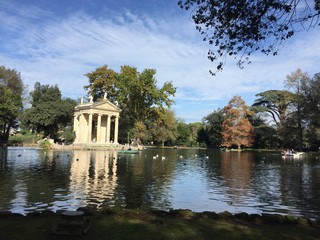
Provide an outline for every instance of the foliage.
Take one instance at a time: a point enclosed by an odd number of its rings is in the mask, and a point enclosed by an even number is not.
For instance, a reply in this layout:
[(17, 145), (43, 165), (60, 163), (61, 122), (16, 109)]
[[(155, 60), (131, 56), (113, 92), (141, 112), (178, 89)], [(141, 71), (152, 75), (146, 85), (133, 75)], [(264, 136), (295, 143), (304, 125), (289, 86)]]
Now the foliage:
[(294, 0), (274, 1), (264, 0), (260, 1), (218, 0), (179, 0), (178, 5), (183, 9), (188, 10), (192, 10), (192, 18), (196, 25), (197, 30), (203, 35), (203, 40), (216, 47), (208, 52), (208, 58), (212, 61), (221, 60), (217, 65), (218, 71), (223, 69), (224, 64), (224, 60), (227, 55), (232, 56), (241, 56), (237, 63), (241, 68), (244, 62), (249, 62), (249, 56), (254, 52), (258, 51), (265, 54), (277, 55), (279, 49), (285, 41), (293, 36), (295, 32), (304, 29), (308, 29), (314, 26), (318, 26), (318, 18), (320, 14), (320, 4), (318, 0), (313, 0), (313, 5), (307, 0)]
[[(268, 113), (271, 118), (276, 125), (277, 132), (277, 136), (280, 141), (278, 145), (281, 147), (292, 148), (300, 150), (307, 149), (317, 150), (320, 143), (320, 93), (320, 74), (315, 74), (313, 78), (310, 78), (307, 73), (302, 72), (299, 68), (296, 71), (288, 75), (285, 80), (285, 86), (292, 91), (282, 90), (270, 90), (257, 94), (258, 99), (255, 100), (254, 106), (257, 112), (262, 113)], [(259, 129), (258, 135), (262, 135)], [(268, 135), (268, 130), (264, 135), (264, 136)]]
[(93, 96), (95, 101), (96, 100), (101, 99), (104, 95), (104, 93), (108, 93), (108, 99), (112, 101), (116, 101), (117, 99), (117, 92), (118, 90), (116, 86), (115, 86), (117, 82), (118, 73), (111, 69), (109, 69), (107, 65), (102, 66), (98, 68), (97, 67), (95, 71), (85, 74), (85, 76), (87, 76), (89, 81), (89, 85), (85, 86), (85, 89), (89, 90), (89, 95)]
[[(285, 82), (285, 86), (293, 90), (292, 100), (292, 104), (295, 108), (293, 113), (294, 117), (291, 122), (294, 122), (295, 128), (291, 129), (291, 133), (293, 131), (297, 132), (297, 143), (293, 145), (299, 146), (298, 147), (298, 151), (302, 151), (303, 147), (303, 138), (304, 112), (304, 106), (303, 106), (306, 101), (304, 100), (304, 96), (303, 92), (306, 91), (307, 84), (309, 81), (309, 77), (307, 73), (303, 73), (300, 69), (297, 69), (297, 70), (289, 75), (287, 75)], [(292, 139), (294, 138), (290, 138), (288, 139)]]
[(38, 140), (40, 140), (37, 135), (37, 134), (29, 132), (25, 133), (18, 133), (14, 135), (9, 137), (8, 144), (9, 145), (17, 145), (32, 144), (36, 144)]
[(148, 138), (148, 134), (146, 126), (142, 121), (139, 121), (135, 123), (134, 127), (133, 131), (134, 129), (134, 134), (136, 141), (137, 144), (141, 144), (142, 142), (143, 141), (147, 139)]
[(253, 106), (259, 106), (261, 112), (265, 112), (269, 113), (273, 120), (275, 124), (279, 127), (283, 125), (285, 120), (289, 105), (292, 103), (293, 94), (288, 91), (282, 90), (269, 90), (256, 94), (256, 96), (260, 98), (255, 100)]
[(220, 108), (207, 116), (203, 118), (204, 130), (203, 135), (204, 133), (207, 137), (206, 138), (206, 142), (207, 146), (215, 148), (219, 148), (221, 146), (222, 140), (222, 134), (221, 136), (222, 130), (222, 124), (225, 119), (224, 113)]
[(57, 132), (67, 126), (72, 124), (73, 117), (73, 110), (76, 105), (76, 101), (69, 99), (62, 99), (61, 93), (57, 85), (53, 86), (46, 85), (42, 85), (38, 82), (34, 85), (34, 90), (30, 93), (31, 99), (31, 108), (27, 109), (22, 116), (21, 121), (22, 119), (23, 126), (34, 131), (38, 132), (44, 131), (44, 135), (53, 138), (57, 136)]
[(193, 141), (192, 134), (191, 130), (188, 124), (187, 124), (181, 120), (180, 119), (177, 123), (177, 137), (175, 141), (175, 145), (182, 146), (188, 146), (188, 147), (192, 146)]
[(199, 142), (203, 141), (199, 138), (199, 133), (203, 128), (203, 124), (200, 122), (191, 123), (187, 124), (183, 120), (179, 119), (177, 122), (177, 135), (176, 140), (172, 143), (177, 146), (194, 147), (199, 147)]
[(320, 85), (320, 73), (316, 73), (313, 77), (308, 79), (300, 92), (300, 99), (302, 99), (301, 105), (302, 111), (301, 109), (303, 120), (302, 125), (304, 128), (303, 132), (304, 136), (304, 146), (310, 149), (317, 150), (320, 144)]
[(8, 69), (3, 66), (0, 66), (0, 144), (8, 141), (9, 136), (11, 128), (16, 128), (18, 125), (17, 119), (22, 109), (22, 96), (24, 88), (20, 73), (13, 69)]
[(134, 67), (126, 66), (121, 66), (120, 72), (118, 73), (112, 70), (105, 65), (85, 75), (89, 78), (89, 85), (85, 86), (89, 93), (96, 100), (101, 99), (105, 93), (107, 93), (108, 99), (113, 102), (118, 104), (121, 110), (120, 116), (121, 120), (119, 124), (119, 140), (125, 142), (129, 131), (134, 128), (136, 123), (141, 122), (148, 128), (152, 122), (157, 120), (158, 115), (155, 109), (169, 107), (172, 105), (173, 101), (171, 98), (175, 93), (176, 89), (171, 82), (165, 82), (159, 89), (157, 86), (157, 82), (155, 78), (156, 70), (152, 69), (144, 69), (141, 73)]
[(164, 146), (165, 141), (172, 141), (176, 139), (177, 135), (176, 123), (176, 119), (173, 111), (167, 110), (169, 109), (163, 109), (159, 108), (155, 110), (158, 116), (151, 124), (150, 129), (150, 130), (152, 137), (154, 140), (161, 143), (162, 147)]
[(286, 139), (285, 134), (286, 130), (285, 129), (286, 125), (287, 117), (290, 111), (290, 106), (292, 103), (294, 96), (291, 92), (284, 90), (270, 90), (259, 93), (255, 96), (260, 97), (254, 101), (253, 107), (256, 107), (257, 111), (262, 112), (268, 113), (276, 125), (278, 134), (280, 141), (282, 146)]
[(249, 110), (247, 106), (243, 100), (239, 96), (235, 96), (230, 100), (228, 105), (223, 109), (225, 117), (225, 119), (222, 124), (222, 142), (221, 146), (230, 147), (234, 145), (239, 149), (243, 146), (250, 147), (253, 143), (253, 127), (250, 122), (248, 118), (249, 116), (253, 115), (253, 112)]
[(191, 141), (192, 146), (193, 146), (197, 147), (200, 146), (201, 142), (199, 138), (199, 131), (200, 131), (202, 127), (203, 129), (203, 124), (200, 122), (196, 122), (192, 123), (188, 123), (191, 134), (192, 142)]
[(45, 138), (46, 139), (42, 139), (39, 143), (39, 147), (40, 147), (45, 150), (50, 150), (51, 148), (51, 143)]
[(73, 124), (67, 124), (69, 125), (63, 128), (61, 127), (57, 134), (57, 138), (56, 141), (57, 142), (61, 144), (70, 144), (74, 142), (75, 135), (73, 129)]
[(252, 110), (255, 114), (249, 117), (249, 120), (254, 128), (254, 142), (253, 146), (256, 148), (263, 148), (272, 149), (279, 148), (280, 145), (278, 136), (276, 128), (275, 129), (272, 125), (271, 127), (264, 118), (265, 116), (264, 114), (259, 112), (259, 108), (253, 107), (251, 107), (251, 112)]

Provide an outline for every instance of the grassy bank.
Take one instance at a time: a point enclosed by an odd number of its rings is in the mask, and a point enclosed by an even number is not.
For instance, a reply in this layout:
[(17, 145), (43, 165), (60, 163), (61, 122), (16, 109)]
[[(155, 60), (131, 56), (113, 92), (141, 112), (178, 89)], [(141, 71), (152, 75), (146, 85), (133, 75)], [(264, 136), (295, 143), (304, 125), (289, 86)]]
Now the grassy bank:
[(53, 231), (60, 219), (60, 215), (49, 212), (44, 212), (40, 214), (29, 214), (26, 216), (21, 216), (14, 214), (0, 214), (0, 240), (27, 239), (37, 240), (40, 239), (109, 239), (115, 240), (120, 239), (128, 239), (132, 240), (137, 239), (197, 239), (201, 240), (206, 239), (257, 239), (261, 240), (266, 239), (280, 240), (287, 239), (319, 239), (320, 235), (320, 227), (319, 222), (312, 222), (307, 219), (276, 215), (249, 215), (244, 213), (233, 215), (226, 212), (218, 214), (210, 212), (196, 213), (186, 210), (179, 210), (167, 212), (161, 211), (123, 210), (107, 209), (102, 210), (98, 213), (84, 209), (86, 215), (90, 219), (91, 228), (84, 236), (62, 236), (52, 235)]

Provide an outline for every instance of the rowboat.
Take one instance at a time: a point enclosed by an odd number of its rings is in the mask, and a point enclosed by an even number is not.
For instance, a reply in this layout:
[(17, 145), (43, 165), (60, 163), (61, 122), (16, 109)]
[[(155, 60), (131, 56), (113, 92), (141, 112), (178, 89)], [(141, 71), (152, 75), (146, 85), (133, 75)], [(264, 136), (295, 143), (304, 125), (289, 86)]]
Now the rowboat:
[(285, 157), (291, 158), (289, 157), (296, 158), (301, 156), (305, 153), (302, 152), (283, 152), (281, 153), (283, 158), (287, 158)]
[(123, 154), (136, 154), (140, 152), (139, 150), (125, 149), (127, 150), (118, 150), (118, 153)]

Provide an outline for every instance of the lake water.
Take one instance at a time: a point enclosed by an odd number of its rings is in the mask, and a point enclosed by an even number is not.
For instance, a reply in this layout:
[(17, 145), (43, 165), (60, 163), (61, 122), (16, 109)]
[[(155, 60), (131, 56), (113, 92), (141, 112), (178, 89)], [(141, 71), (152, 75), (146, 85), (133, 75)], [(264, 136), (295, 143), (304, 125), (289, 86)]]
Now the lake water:
[(220, 212), (227, 211), (234, 213), (242, 212), (253, 213), (277, 213), (308, 217), (313, 219), (320, 218), (320, 162), (318, 153), (308, 154), (298, 159), (283, 159), (280, 154), (264, 152), (222, 152), (207, 150), (147, 149), (138, 154), (121, 154), (111, 151), (51, 151), (47, 152), (31, 148), (9, 148), (0, 150), (0, 209), (24, 214), (34, 211), (53, 210), (75, 210), (82, 206), (93, 206), (99, 208), (106, 206), (119, 206), (127, 208), (153, 208), (165, 210), (174, 209), (189, 209), (197, 212), (208, 211)]

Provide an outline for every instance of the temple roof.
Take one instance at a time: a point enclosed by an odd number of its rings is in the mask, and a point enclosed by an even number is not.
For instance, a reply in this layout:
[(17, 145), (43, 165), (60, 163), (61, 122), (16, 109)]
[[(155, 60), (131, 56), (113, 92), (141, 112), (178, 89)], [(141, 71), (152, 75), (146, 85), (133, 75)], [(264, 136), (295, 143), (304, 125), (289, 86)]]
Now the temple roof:
[(111, 102), (107, 99), (103, 99), (102, 101), (97, 102), (93, 102), (81, 103), (75, 107), (75, 112), (89, 112), (93, 113), (98, 112), (96, 113), (107, 112), (120, 113), (121, 111), (121, 109), (116, 105)]

